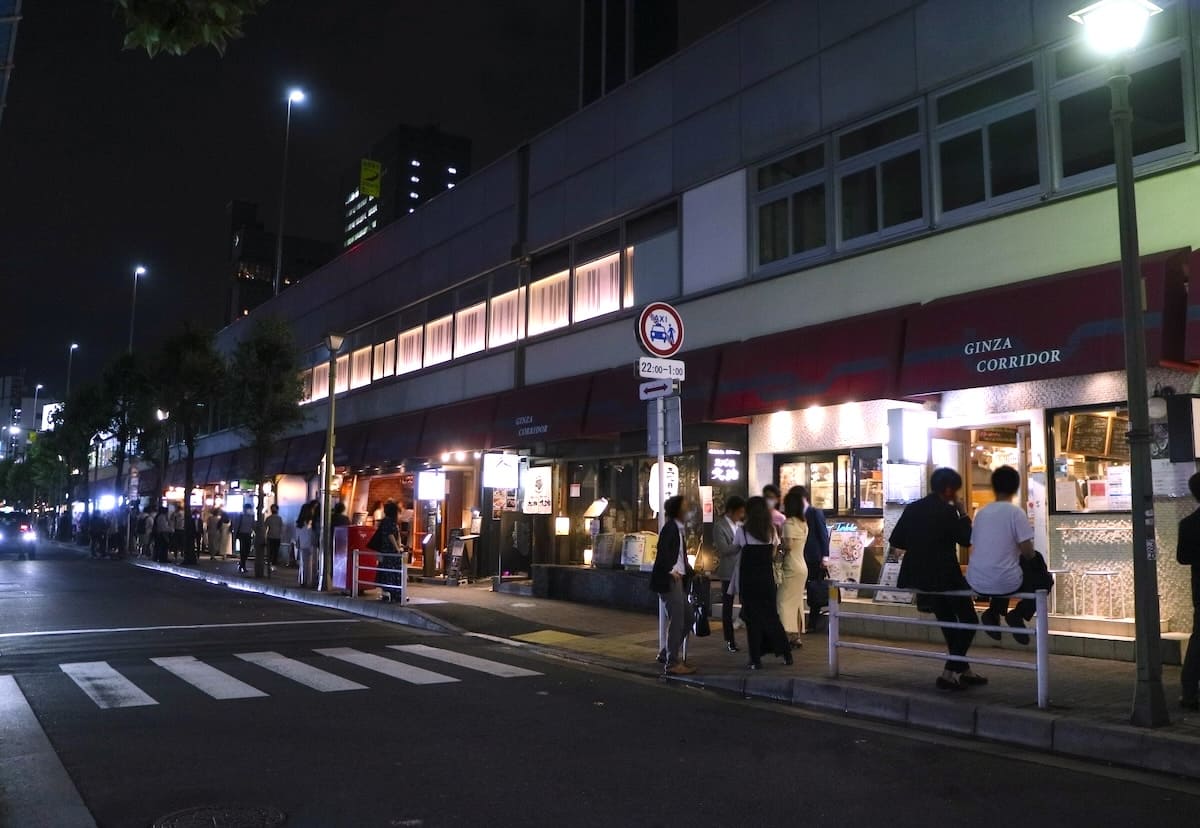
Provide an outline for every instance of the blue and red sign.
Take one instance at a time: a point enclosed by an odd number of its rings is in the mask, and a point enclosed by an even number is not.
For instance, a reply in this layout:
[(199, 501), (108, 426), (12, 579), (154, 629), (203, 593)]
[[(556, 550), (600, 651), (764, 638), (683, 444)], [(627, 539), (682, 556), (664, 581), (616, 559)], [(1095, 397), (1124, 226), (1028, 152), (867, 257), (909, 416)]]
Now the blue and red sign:
[(679, 313), (673, 306), (660, 302), (648, 304), (639, 315), (636, 331), (639, 343), (644, 351), (652, 357), (667, 358), (674, 356), (682, 347), (684, 339), (684, 325)]

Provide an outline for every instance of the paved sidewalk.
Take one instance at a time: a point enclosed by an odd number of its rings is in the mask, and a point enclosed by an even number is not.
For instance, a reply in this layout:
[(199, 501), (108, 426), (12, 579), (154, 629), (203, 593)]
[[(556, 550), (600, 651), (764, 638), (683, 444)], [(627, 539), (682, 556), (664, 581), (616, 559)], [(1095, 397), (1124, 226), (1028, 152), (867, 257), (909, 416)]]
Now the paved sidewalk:
[[(1177, 707), (1179, 668), (1163, 668), (1172, 723), (1153, 732), (1127, 726), (1135, 672), (1134, 664), (1058, 655), (1051, 657), (1051, 709), (1038, 711), (1033, 673), (1003, 668), (979, 668), (990, 680), (988, 686), (948, 695), (933, 688), (939, 661), (842, 650), (840, 678), (827, 679), (827, 637), (820, 635), (806, 636), (791, 668), (770, 657), (761, 673), (745, 670), (745, 653), (726, 652), (717, 621), (712, 636), (690, 641), (688, 661), (698, 672), (693, 676), (667, 678), (667, 682), (892, 722), (1193, 777), (1200, 778), (1200, 714), (1186, 714)], [(296, 587), (296, 569), (277, 569), (269, 580), (238, 576), (235, 560), (198, 563), (194, 568), (134, 561), (138, 564), (241, 588), (435, 630), (489, 636), (563, 657), (648, 676), (659, 676), (656, 617), (651, 615), (494, 592), (488, 582), (453, 587), (410, 582), (410, 599), (403, 607), (371, 597), (355, 599)], [(1033, 653), (1006, 649), (1003, 656), (1032, 661)]]

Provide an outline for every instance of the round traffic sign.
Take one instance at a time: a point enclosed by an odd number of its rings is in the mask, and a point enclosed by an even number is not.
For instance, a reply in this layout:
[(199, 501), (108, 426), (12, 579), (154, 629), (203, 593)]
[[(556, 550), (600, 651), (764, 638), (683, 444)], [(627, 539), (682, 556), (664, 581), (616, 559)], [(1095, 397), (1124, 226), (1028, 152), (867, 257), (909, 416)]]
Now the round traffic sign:
[(665, 358), (675, 355), (682, 347), (684, 339), (684, 325), (679, 313), (673, 306), (660, 302), (655, 302), (646, 306), (639, 315), (636, 332), (639, 342), (644, 351), (651, 356)]

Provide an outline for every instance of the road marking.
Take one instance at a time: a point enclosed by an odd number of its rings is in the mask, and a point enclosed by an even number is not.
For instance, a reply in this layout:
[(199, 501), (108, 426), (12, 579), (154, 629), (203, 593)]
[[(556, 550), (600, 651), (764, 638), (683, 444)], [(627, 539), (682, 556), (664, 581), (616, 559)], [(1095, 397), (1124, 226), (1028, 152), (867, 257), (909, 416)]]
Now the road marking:
[(60, 668), (65, 673), (102, 709), (149, 706), (159, 703), (104, 661), (60, 664)]
[(317, 653), (415, 684), (434, 684), (459, 682), (458, 679), (380, 656), (363, 652), (350, 648), (326, 648), (314, 650)]
[(190, 656), (152, 658), (150, 660), (215, 699), (222, 700), (245, 698), (264, 697), (269, 695), (246, 683)]
[(413, 654), (495, 676), (506, 678), (541, 676), (539, 672), (457, 652), (419, 644), (411, 645), (389, 645), (389, 649)]
[(366, 686), (297, 660), (287, 657), (275, 652), (236, 653), (238, 658), (266, 669), (318, 691), (323, 692), (332, 692), (367, 689)]
[(4, 733), (4, 749), (0, 754), (0, 799), (7, 824), (38, 828), (95, 828), (95, 823), (13, 676), (4, 674), (0, 679), (0, 733)]
[(362, 623), (361, 619), (321, 619), (317, 620), (302, 620), (204, 624), (131, 627), (51, 630), (5, 633), (0, 633), (0, 639), (27, 637), (62, 636), (73, 635), (154, 631), (234, 628), (297, 625)]

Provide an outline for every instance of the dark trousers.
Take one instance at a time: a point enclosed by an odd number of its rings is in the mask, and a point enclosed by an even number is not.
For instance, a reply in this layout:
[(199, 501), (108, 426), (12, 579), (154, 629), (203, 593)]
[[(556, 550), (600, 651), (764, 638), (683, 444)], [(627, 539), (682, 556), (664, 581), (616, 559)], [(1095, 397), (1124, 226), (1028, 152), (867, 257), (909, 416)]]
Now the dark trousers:
[(168, 562), (169, 540), (169, 536), (165, 533), (157, 533), (154, 538), (155, 544), (155, 560), (158, 562)]
[(178, 529), (173, 531), (173, 543), (175, 555), (183, 556), (185, 552), (186, 542), (186, 535), (185, 530)]
[(734, 643), (735, 641), (733, 612), (735, 595), (730, 594), (730, 580), (721, 581), (722, 597), (722, 627), (724, 639), (727, 643)]
[(660, 599), (663, 603), (668, 617), (667, 658), (666, 663), (668, 667), (679, 663), (682, 653), (682, 649), (690, 628), (690, 610), (682, 579), (672, 577), (669, 591), (660, 594)]
[[(978, 618), (972, 601), (969, 597), (960, 596), (922, 595), (920, 605), (922, 610), (932, 612), (938, 621), (972, 624), (978, 624)], [(950, 656), (965, 656), (975, 636), (975, 630), (951, 628), (941, 628)], [(963, 659), (953, 659), (946, 661), (945, 668), (949, 672), (962, 673), (969, 671), (970, 665)]]
[(1200, 605), (1194, 608), (1193, 623), (1193, 631), (1190, 637), (1181, 673), (1182, 697), (1189, 701), (1200, 699)]
[[(1031, 566), (1031, 562), (1021, 559), (1022, 582), (1015, 592), (1026, 593), (1032, 593), (1041, 590), (1050, 591), (1054, 585), (1054, 578), (1042, 567)], [(1027, 622), (1033, 618), (1036, 612), (1036, 602), (1032, 599), (1019, 599), (1014, 610)], [(1010, 599), (1008, 595), (989, 597), (989, 611), (1002, 616), (1007, 615)]]
[(252, 534), (236, 534), (240, 564), (244, 567), (248, 558), (252, 551)]

